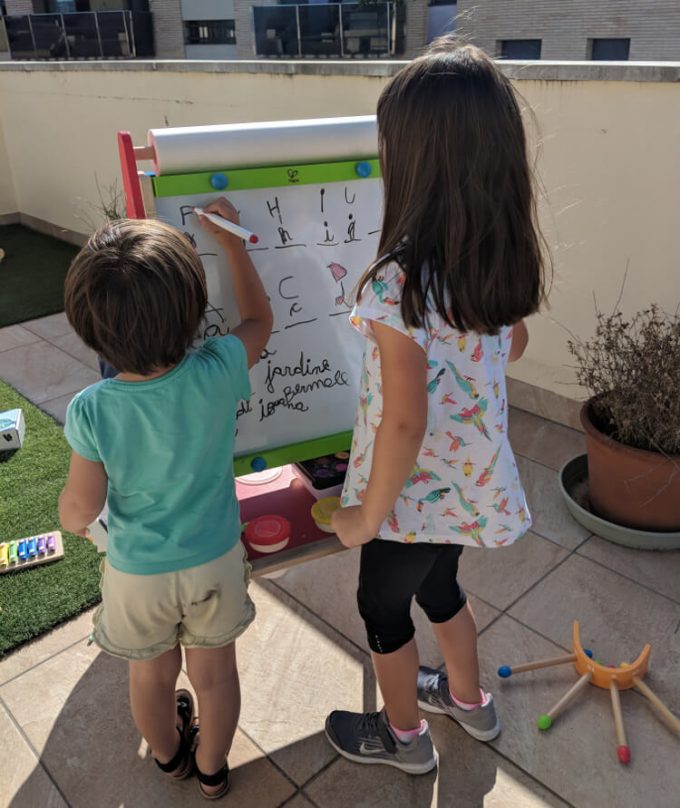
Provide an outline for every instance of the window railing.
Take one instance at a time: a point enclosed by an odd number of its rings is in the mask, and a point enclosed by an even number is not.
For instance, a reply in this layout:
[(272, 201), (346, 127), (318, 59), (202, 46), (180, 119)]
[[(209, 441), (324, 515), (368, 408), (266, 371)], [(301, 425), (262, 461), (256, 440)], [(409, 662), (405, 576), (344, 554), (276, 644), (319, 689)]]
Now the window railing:
[(386, 2), (367, 5), (355, 3), (335, 3), (306, 5), (298, 4), (271, 6), (254, 6), (252, 10), (253, 20), (255, 54), (259, 56), (291, 58), (306, 57), (386, 57), (400, 52), (403, 38), (403, 19), (395, 2)]
[(11, 15), (4, 18), (11, 59), (105, 59), (145, 57), (154, 55), (151, 14), (126, 10), (114, 11), (59, 13), (20, 15)]

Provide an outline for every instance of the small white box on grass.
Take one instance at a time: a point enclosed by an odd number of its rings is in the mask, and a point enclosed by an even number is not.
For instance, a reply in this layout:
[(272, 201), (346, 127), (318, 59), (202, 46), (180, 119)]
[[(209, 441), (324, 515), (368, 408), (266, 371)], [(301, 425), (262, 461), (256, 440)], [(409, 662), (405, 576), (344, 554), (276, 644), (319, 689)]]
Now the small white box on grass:
[(22, 445), (25, 433), (25, 423), (22, 409), (16, 409), (0, 413), (0, 451), (4, 451), (20, 449)]

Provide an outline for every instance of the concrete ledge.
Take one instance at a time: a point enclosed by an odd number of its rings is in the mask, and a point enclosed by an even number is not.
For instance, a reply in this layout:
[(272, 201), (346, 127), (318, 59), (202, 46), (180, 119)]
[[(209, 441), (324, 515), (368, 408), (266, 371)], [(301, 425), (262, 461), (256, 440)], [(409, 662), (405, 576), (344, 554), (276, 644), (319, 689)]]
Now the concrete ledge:
[(551, 391), (508, 376), (506, 380), (509, 404), (516, 408), (541, 417), (547, 420), (582, 431), (579, 415), (583, 402)]
[[(113, 60), (107, 61), (86, 60), (82, 61), (12, 61), (0, 63), (0, 72), (62, 72), (159, 72), (287, 75), (390, 77), (408, 62), (401, 60), (244, 60), (222, 61), (172, 60)], [(564, 62), (536, 61), (526, 62), (506, 61), (500, 63), (505, 73), (513, 79), (527, 81), (618, 81), (674, 83), (680, 81), (680, 62), (612, 62), (572, 61)]]

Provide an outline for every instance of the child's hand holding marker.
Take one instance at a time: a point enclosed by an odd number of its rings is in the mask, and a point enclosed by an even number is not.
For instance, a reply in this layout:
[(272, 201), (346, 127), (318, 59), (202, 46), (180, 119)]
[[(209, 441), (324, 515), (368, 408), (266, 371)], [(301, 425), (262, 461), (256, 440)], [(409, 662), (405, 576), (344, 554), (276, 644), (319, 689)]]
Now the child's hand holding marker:
[(205, 229), (217, 238), (226, 239), (230, 242), (239, 242), (244, 240), (252, 244), (258, 243), (258, 236), (240, 225), (240, 218), (237, 210), (226, 198), (222, 197), (213, 201), (205, 208), (195, 207), (194, 211), (198, 217), (201, 224)]

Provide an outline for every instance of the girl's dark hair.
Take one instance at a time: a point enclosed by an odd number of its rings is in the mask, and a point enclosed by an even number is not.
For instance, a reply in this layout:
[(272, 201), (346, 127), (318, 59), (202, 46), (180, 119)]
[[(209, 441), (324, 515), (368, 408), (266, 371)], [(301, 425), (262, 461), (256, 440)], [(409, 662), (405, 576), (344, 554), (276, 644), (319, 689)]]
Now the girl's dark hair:
[(122, 220), (109, 223), (94, 233), (70, 266), (65, 283), (65, 308), (68, 320), (82, 340), (119, 371), (147, 375), (157, 369), (179, 363), (194, 340), (207, 305), (207, 289), (204, 271), (197, 253), (187, 238), (174, 228), (156, 220)]
[(544, 266), (524, 130), (520, 110), (509, 81), (486, 54), (474, 46), (458, 44), (450, 37), (437, 40), (425, 55), (413, 61), (393, 77), (380, 96), (377, 111), (379, 150), (384, 183), (384, 213), (377, 261), (363, 277), (360, 290), (390, 261), (396, 261), (406, 274), (401, 305), (404, 322), (413, 328), (426, 326), (428, 309), (433, 309), (453, 328), (491, 334), (537, 311), (544, 298)]

